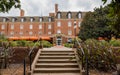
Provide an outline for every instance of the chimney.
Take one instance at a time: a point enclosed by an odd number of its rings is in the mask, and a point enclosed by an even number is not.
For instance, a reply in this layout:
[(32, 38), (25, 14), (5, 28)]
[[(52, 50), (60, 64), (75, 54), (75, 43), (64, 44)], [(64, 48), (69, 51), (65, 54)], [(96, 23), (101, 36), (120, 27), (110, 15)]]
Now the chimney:
[(58, 11), (58, 4), (55, 4), (55, 15)]
[(20, 11), (20, 16), (23, 17), (24, 15), (24, 10), (22, 8)]

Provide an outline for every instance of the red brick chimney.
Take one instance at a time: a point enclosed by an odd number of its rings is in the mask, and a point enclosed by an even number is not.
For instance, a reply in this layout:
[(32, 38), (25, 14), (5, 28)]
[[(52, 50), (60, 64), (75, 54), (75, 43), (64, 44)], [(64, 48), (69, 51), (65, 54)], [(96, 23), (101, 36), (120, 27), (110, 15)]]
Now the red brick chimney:
[(55, 4), (55, 15), (58, 11), (58, 4)]
[(20, 16), (23, 17), (24, 15), (24, 10), (22, 8), (20, 11)]

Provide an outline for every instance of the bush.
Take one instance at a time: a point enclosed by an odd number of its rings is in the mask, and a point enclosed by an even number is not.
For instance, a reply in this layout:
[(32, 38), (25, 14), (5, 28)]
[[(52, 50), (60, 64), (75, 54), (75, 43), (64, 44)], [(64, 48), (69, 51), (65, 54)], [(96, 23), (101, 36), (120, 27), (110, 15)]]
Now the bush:
[[(107, 71), (111, 70), (116, 69), (116, 58), (113, 52), (112, 53), (113, 49), (112, 51), (111, 46), (108, 42), (104, 41), (100, 41), (92, 39), (90, 39), (86, 40), (86, 41), (81, 43), (81, 45), (83, 49), (85, 54), (84, 53), (83, 60), (84, 60), (83, 63), (84, 66), (82, 67), (85, 67), (86, 61), (86, 55), (88, 57), (88, 61), (89, 65), (90, 68), (94, 68), (102, 71)], [(78, 51), (78, 55), (80, 59), (81, 61), (82, 59), (82, 52), (80, 50), (76, 50)]]
[(42, 43), (43, 47), (47, 47), (46, 48), (54, 46), (50, 43), (51, 42), (45, 41), (43, 39)]
[(73, 47), (73, 44), (67, 43), (63, 45), (66, 47), (71, 48)]
[(120, 40), (114, 40), (116, 39), (110, 41), (110, 43), (111, 45), (116, 47), (119, 46), (120, 46)]

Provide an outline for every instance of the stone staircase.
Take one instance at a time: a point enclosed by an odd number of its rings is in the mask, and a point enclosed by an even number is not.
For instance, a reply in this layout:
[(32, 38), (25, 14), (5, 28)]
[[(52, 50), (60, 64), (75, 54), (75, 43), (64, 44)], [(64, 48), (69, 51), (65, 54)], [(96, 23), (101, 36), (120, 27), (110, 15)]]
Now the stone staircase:
[(33, 63), (33, 69), (31, 75), (80, 75), (80, 69), (78, 64), (77, 61), (75, 54), (76, 53), (72, 50), (46, 50), (42, 49), (44, 50), (39, 50), (39, 51)]

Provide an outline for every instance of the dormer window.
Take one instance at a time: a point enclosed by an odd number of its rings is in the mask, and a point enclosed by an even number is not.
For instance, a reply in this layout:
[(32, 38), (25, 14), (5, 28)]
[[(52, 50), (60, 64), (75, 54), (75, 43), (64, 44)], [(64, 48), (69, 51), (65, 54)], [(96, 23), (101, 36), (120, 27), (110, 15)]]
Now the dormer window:
[(78, 13), (78, 17), (79, 19), (83, 17), (82, 16), (81, 13)]
[(15, 18), (12, 18), (12, 22), (15, 22)]
[(48, 21), (51, 22), (51, 18), (49, 18)]
[(60, 19), (61, 18), (61, 14), (59, 13), (58, 12), (57, 18)]
[(6, 22), (6, 18), (3, 18), (3, 22)]
[(21, 22), (24, 22), (24, 18), (21, 18)]
[(33, 18), (30, 18), (30, 22), (33, 22)]
[(42, 22), (42, 18), (40, 18), (39, 21)]
[(68, 13), (68, 19), (71, 19), (71, 13)]

